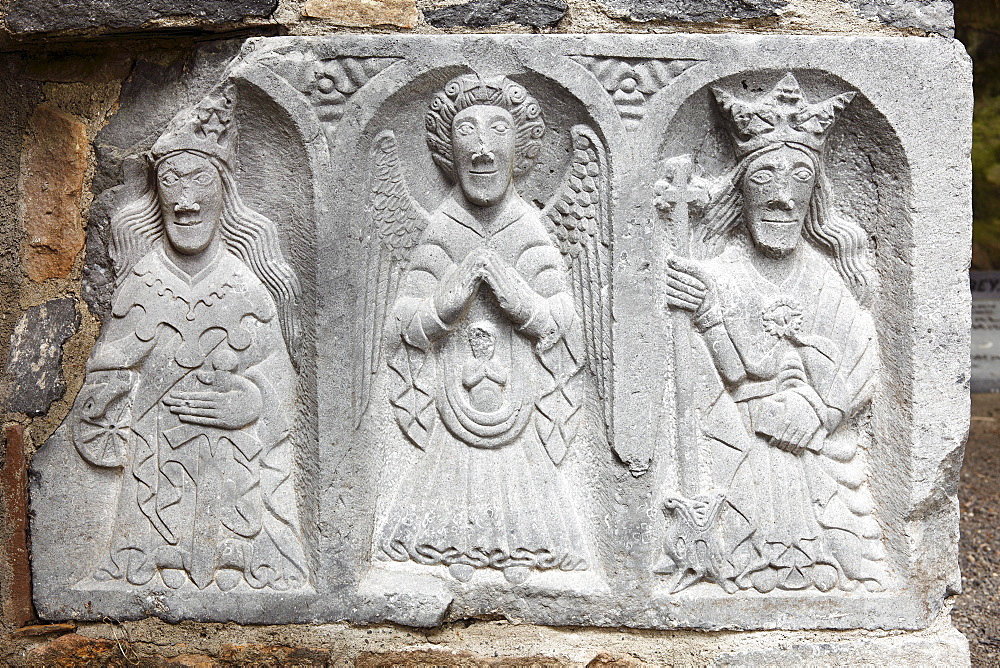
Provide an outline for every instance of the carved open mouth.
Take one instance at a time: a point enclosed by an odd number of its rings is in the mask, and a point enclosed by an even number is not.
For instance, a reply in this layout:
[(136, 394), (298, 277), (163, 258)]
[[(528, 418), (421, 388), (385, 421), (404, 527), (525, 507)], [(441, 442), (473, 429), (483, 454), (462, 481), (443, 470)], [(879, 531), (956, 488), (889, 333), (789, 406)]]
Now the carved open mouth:
[(496, 169), (486, 171), (488, 170), (470, 170), (470, 174), (477, 175), (490, 175), (495, 174), (499, 171)]
[(779, 225), (793, 225), (798, 223), (798, 220), (780, 220), (766, 219), (762, 219), (762, 222), (770, 224)]
[(203, 221), (200, 219), (190, 219), (186, 220), (178, 219), (175, 222), (176, 225), (181, 226), (194, 226), (199, 224)]

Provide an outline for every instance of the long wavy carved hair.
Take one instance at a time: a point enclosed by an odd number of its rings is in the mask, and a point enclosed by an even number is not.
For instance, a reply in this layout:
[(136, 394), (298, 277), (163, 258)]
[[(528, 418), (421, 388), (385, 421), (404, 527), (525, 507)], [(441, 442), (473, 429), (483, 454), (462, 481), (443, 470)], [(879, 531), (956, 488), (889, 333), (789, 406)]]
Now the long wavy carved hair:
[(743, 200), (741, 187), (751, 162), (759, 156), (785, 146), (796, 149), (808, 155), (814, 166), (815, 184), (804, 223), (803, 236), (822, 251), (829, 253), (838, 272), (861, 303), (868, 303), (872, 281), (872, 270), (867, 261), (866, 255), (868, 244), (866, 232), (861, 226), (836, 214), (830, 205), (831, 187), (818, 155), (812, 149), (796, 143), (786, 142), (769, 145), (745, 156), (725, 178), (720, 189), (713, 195), (704, 215), (702, 239), (706, 242), (737, 232), (742, 228)]
[(505, 77), (485, 80), (474, 74), (466, 74), (453, 79), (435, 96), (425, 117), (426, 140), (434, 161), (452, 181), (456, 181), (452, 141), (452, 124), (455, 116), (464, 109), (476, 105), (488, 105), (503, 108), (512, 115), (515, 125), (515, 143), (514, 176), (519, 177), (530, 170), (542, 147), (541, 139), (545, 131), (545, 124), (538, 101), (528, 93), (524, 87)]
[[(227, 250), (246, 264), (261, 281), (275, 300), (283, 335), (293, 361), (299, 348), (300, 328), (295, 305), (301, 294), (301, 288), (296, 274), (284, 259), (279, 243), (275, 223), (248, 207), (242, 200), (237, 189), (235, 178), (228, 166), (216, 157), (199, 152), (191, 152), (211, 162), (220, 175), (223, 195), (221, 230)], [(146, 181), (137, 197), (119, 210), (110, 220), (112, 238), (111, 255), (114, 262), (116, 285), (120, 284), (139, 260), (154, 249), (164, 236), (164, 226), (155, 181), (155, 166), (151, 163), (146, 172)], [(162, 157), (160, 161), (178, 152)]]

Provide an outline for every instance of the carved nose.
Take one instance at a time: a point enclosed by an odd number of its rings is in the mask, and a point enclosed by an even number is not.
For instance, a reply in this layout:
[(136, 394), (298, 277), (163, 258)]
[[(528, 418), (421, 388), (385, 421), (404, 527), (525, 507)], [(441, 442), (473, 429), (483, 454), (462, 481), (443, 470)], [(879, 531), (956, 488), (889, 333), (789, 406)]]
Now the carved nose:
[(200, 211), (200, 205), (196, 202), (191, 201), (187, 199), (183, 199), (175, 204), (174, 209), (175, 213), (192, 213)]
[(793, 210), (795, 205), (795, 200), (790, 196), (780, 195), (770, 200), (768, 203), (769, 208), (778, 210), (789, 211)]
[(494, 154), (490, 151), (485, 150), (485, 147), (481, 147), (478, 151), (473, 154), (471, 160), (474, 167), (490, 167), (494, 161)]

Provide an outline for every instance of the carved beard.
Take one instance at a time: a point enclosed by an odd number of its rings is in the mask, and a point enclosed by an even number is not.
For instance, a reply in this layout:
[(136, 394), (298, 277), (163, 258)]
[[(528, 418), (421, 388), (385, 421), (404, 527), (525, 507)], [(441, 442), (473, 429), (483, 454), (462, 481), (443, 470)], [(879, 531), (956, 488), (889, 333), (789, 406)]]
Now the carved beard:
[(802, 237), (804, 220), (797, 223), (779, 223), (764, 221), (756, 221), (748, 225), (748, 232), (758, 250), (767, 257), (774, 259), (780, 259), (788, 256), (796, 249)]

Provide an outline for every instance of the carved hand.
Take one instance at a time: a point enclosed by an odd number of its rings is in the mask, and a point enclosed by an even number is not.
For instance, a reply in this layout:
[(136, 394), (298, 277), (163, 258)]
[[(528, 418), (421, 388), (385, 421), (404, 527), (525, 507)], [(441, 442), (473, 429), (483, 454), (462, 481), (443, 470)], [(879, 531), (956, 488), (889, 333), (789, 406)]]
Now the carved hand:
[(821, 421), (808, 401), (798, 392), (791, 390), (787, 390), (776, 395), (772, 398), (783, 406), (783, 411), (779, 418), (772, 424), (765, 424), (757, 430), (769, 438), (770, 445), (797, 455), (806, 447), (821, 426)]
[(717, 302), (714, 282), (709, 274), (699, 263), (673, 254), (668, 258), (666, 291), (667, 301), (671, 307), (692, 311), (696, 316), (700, 316), (708, 312)]
[(488, 249), (483, 249), (482, 254), (485, 259), (483, 278), (490, 286), (496, 296), (500, 306), (516, 325), (523, 325), (531, 319), (534, 298), (537, 294), (514, 267), (510, 266), (494, 252)]
[(162, 401), (182, 422), (226, 429), (240, 429), (248, 425), (258, 418), (262, 409), (262, 400), (260, 391), (251, 381), (234, 373), (216, 370), (216, 378), (210, 391), (172, 392)]
[(450, 325), (457, 320), (476, 294), (478, 290), (485, 261), (480, 252), (474, 251), (466, 256), (461, 263), (448, 271), (438, 285), (434, 295), (434, 303), (438, 316), (446, 325)]

